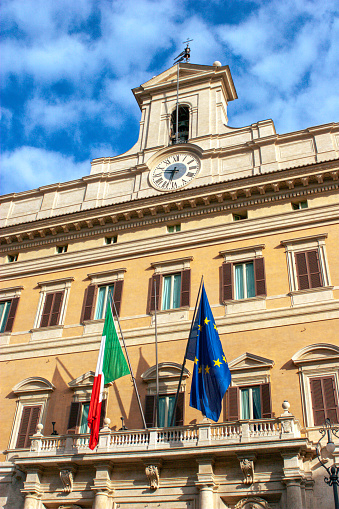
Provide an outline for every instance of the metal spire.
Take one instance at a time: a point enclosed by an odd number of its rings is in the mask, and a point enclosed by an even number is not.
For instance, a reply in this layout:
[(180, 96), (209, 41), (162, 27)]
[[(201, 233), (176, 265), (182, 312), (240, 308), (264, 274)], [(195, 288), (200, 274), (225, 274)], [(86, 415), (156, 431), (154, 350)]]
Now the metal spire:
[(183, 44), (186, 44), (186, 46), (184, 50), (173, 60), (175, 60), (174, 64), (176, 64), (185, 60), (185, 61), (187, 64), (190, 60), (190, 51), (189, 42), (193, 41), (193, 39), (186, 38), (188, 39), (185, 41), (183, 41)]

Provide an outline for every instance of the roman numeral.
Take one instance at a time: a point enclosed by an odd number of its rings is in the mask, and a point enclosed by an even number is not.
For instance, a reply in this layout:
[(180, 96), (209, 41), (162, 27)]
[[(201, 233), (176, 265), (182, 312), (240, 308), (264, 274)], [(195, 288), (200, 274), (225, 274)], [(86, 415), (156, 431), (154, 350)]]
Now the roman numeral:
[(189, 167), (189, 170), (192, 170), (197, 168), (197, 166), (193, 166)]
[(163, 182), (164, 182), (163, 178), (161, 177), (156, 180), (155, 181), (156, 184), (159, 185)]
[(174, 157), (173, 155), (173, 161), (174, 161), (178, 162), (179, 160), (179, 155), (175, 155)]
[(193, 161), (194, 162), (196, 161), (193, 159), (186, 164), (190, 165)]
[(193, 177), (195, 174), (195, 172), (187, 172), (186, 176), (187, 175), (189, 177)]

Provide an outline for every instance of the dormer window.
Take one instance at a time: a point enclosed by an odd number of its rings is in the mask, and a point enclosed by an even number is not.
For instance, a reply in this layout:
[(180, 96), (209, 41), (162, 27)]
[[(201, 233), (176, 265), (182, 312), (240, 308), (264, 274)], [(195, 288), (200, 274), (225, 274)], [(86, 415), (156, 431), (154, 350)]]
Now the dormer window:
[(171, 144), (182, 143), (187, 143), (189, 135), (189, 106), (179, 106), (178, 111), (178, 116), (179, 120), (178, 125), (178, 139), (176, 139), (177, 125), (177, 108), (172, 112), (171, 119), (171, 131), (170, 138)]

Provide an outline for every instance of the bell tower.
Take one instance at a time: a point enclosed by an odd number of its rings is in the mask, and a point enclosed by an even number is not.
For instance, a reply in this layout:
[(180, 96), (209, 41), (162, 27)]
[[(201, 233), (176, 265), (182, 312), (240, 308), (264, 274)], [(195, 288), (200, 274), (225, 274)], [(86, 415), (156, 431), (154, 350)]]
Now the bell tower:
[(132, 90), (142, 112), (138, 142), (131, 150), (140, 152), (162, 148), (176, 143), (175, 133), (177, 120), (176, 116), (177, 96), (179, 105), (178, 110), (178, 121), (179, 143), (189, 142), (208, 148), (208, 136), (222, 134), (228, 131), (227, 124), (228, 120), (227, 113), (228, 102), (236, 99), (237, 95), (229, 67), (221, 66), (220, 62), (215, 62), (212, 66), (200, 65), (188, 63), (179, 63), (143, 84)]

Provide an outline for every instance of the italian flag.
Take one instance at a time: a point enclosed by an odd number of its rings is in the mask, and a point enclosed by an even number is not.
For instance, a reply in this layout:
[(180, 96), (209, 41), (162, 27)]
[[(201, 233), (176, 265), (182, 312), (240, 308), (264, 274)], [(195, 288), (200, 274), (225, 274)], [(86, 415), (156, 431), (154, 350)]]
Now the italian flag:
[(122, 351), (115, 327), (110, 304), (108, 299), (105, 319), (100, 348), (92, 391), (88, 417), (88, 425), (91, 430), (89, 448), (93, 450), (97, 446), (99, 438), (99, 433), (101, 408), (104, 385), (130, 373), (126, 360)]

